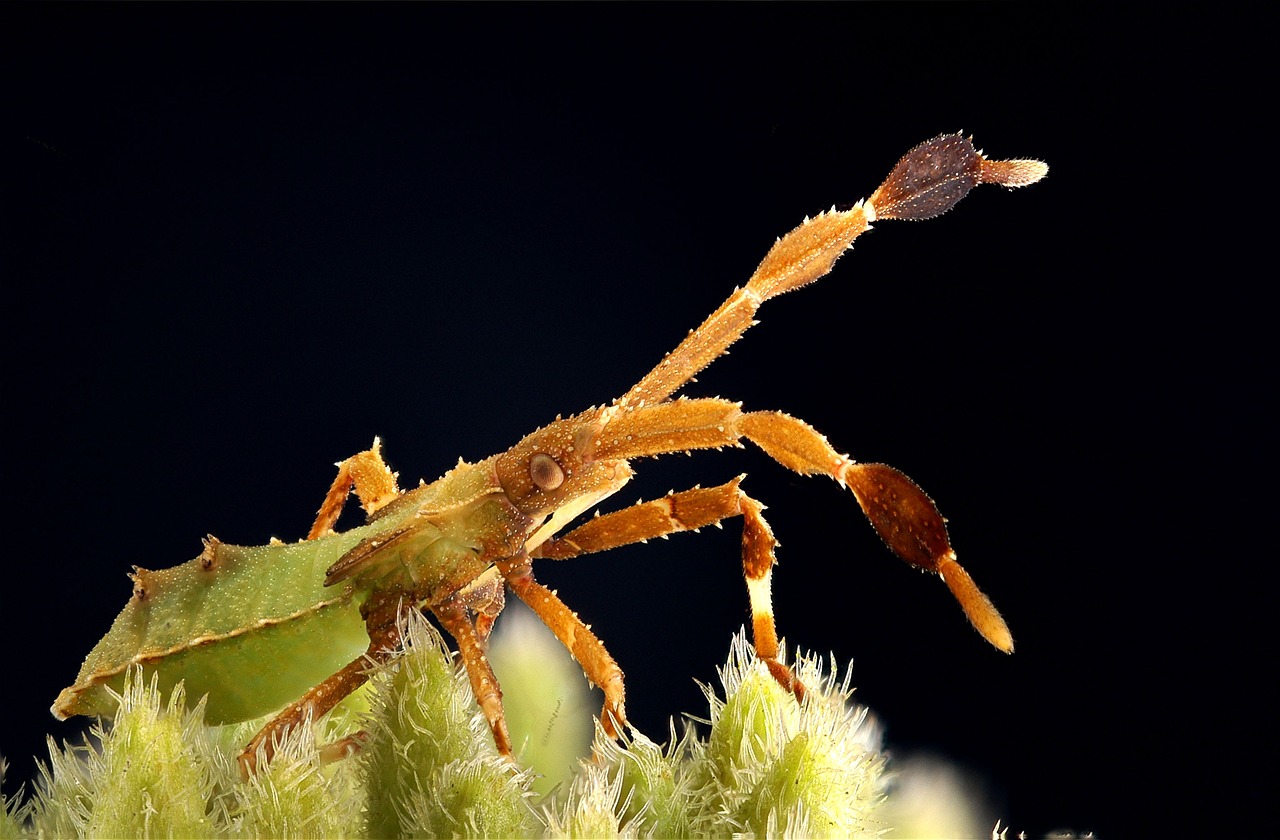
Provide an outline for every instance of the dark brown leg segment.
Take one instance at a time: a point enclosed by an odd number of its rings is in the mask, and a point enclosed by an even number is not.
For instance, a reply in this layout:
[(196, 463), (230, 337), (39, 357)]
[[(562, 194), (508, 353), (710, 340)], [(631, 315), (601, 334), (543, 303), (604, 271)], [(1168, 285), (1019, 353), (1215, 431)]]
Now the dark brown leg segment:
[(879, 464), (860, 464), (833, 449), (824, 437), (802, 420), (779, 412), (741, 412), (739, 404), (719, 399), (679, 399), (633, 409), (609, 421), (610, 437), (596, 445), (597, 457), (629, 458), (737, 445), (744, 438), (754, 443), (782, 465), (802, 475), (825, 474), (851, 490), (876, 530), (894, 552), (908, 563), (940, 574), (976, 629), (997, 648), (1007, 653), (1013, 650), (1013, 637), (996, 609), (958, 563), (947, 536), (945, 522), (930, 497), (897, 469)]

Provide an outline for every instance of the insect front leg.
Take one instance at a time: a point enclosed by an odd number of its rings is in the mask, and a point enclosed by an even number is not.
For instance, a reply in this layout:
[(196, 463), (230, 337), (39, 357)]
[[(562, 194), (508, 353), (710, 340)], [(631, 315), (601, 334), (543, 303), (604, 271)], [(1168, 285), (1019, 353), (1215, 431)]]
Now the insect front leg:
[(514, 593), (524, 601), (556, 636), (583, 669), (589, 681), (600, 688), (605, 696), (600, 721), (608, 737), (616, 738), (627, 721), (625, 714), (625, 692), (622, 672), (617, 663), (590, 629), (555, 593), (538, 583), (533, 577), (529, 556), (521, 556), (499, 563), (498, 567)]
[(625, 408), (653, 405), (669, 397), (721, 354), (756, 322), (755, 314), (764, 301), (814, 282), (829, 273), (840, 256), (877, 220), (926, 220), (946, 212), (980, 184), (993, 184), (1013, 188), (1034, 184), (1046, 175), (1049, 167), (1040, 161), (1023, 159), (991, 160), (980, 155), (969, 138), (955, 134), (939, 136), (915, 147), (900, 159), (881, 186), (866, 200), (843, 212), (834, 208), (807, 220), (774, 243), (745, 286), (734, 291), (724, 303), (693, 331), (651, 371), (616, 402)]
[(371, 515), (401, 494), (396, 477), (382, 459), (379, 439), (375, 438), (371, 448), (348, 458), (338, 464), (339, 471), (318, 512), (317, 517), (306, 539), (315, 539), (329, 532), (335, 525), (344, 507), (349, 493), (354, 489), (366, 513)]
[(502, 690), (486, 654), (488, 630), (492, 627), (492, 618), (483, 613), (487, 620), (482, 623), (478, 618), (474, 623), (470, 616), (466, 599), (456, 595), (430, 608), (445, 629), (453, 636), (458, 645), (459, 653), (466, 668), (473, 694), (489, 724), (499, 753), (511, 759), (511, 742), (502, 704)]
[(565, 559), (714, 524), (733, 516), (743, 516), (743, 571), (747, 585), (752, 617), (752, 639), (757, 656), (780, 684), (802, 699), (805, 689), (789, 668), (778, 659), (779, 646), (771, 599), (771, 575), (778, 543), (762, 514), (763, 506), (739, 488), (743, 476), (739, 477), (718, 487), (687, 490), (595, 518), (560, 538), (548, 541), (535, 552), (534, 557)]

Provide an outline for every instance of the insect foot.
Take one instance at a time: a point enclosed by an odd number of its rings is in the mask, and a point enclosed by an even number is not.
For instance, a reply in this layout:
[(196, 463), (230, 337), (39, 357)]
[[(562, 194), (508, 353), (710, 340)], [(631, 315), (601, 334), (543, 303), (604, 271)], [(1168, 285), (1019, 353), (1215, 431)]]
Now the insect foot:
[[(501, 687), (488, 660), (485, 643), (510, 589), (544, 622), (606, 696), (600, 719), (610, 736), (626, 723), (623, 670), (583, 618), (535, 577), (535, 560), (563, 560), (742, 517), (742, 569), (751, 611), (754, 654), (776, 683), (798, 700), (806, 696), (805, 680), (783, 661), (772, 605), (772, 574), (778, 542), (764, 516), (765, 504), (742, 491), (741, 477), (709, 489), (693, 488), (621, 509), (575, 526), (576, 519), (622, 489), (632, 479), (632, 459), (753, 444), (780, 466), (802, 475), (825, 475), (849, 490), (890, 550), (909, 564), (940, 575), (977, 631), (1000, 651), (1013, 651), (1013, 637), (998, 611), (959, 564), (937, 506), (915, 483), (891, 466), (859, 463), (837, 450), (809, 423), (778, 411), (747, 410), (731, 400), (680, 396), (678, 392), (752, 326), (763, 302), (821, 279), (874, 221), (930, 219), (948, 211), (980, 184), (1024, 187), (1044, 178), (1049, 168), (1038, 160), (989, 160), (962, 135), (950, 133), (920, 144), (904, 155), (866, 201), (810, 217), (771, 246), (752, 276), (639, 381), (611, 403), (552, 421), (502, 452), (476, 463), (460, 462), (436, 481), (403, 492), (381, 456), (380, 443), (343, 461), (305, 541), (242, 548), (211, 540), (197, 559), (167, 570), (136, 573), (136, 593), (83, 664), (77, 679), (54, 703), (56, 716), (109, 713), (130, 667), (157, 675), (164, 690), (183, 682), (190, 697), (206, 696), (208, 719), (222, 724), (248, 720), (284, 707), (245, 747), (244, 767), (251, 771), (260, 752), (268, 762), (278, 738), (307, 719), (317, 720), (368, 680), (371, 667), (394, 659), (404, 631), (401, 607), (431, 613), (454, 639), (473, 694), (501, 759), (512, 755)], [(360, 500), (368, 521), (342, 533), (333, 530), (351, 492)]]

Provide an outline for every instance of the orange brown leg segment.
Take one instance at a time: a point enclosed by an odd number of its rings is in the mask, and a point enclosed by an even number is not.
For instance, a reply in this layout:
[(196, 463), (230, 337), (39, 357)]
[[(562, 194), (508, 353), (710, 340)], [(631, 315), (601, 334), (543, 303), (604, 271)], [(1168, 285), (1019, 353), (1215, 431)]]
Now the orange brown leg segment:
[(753, 641), (757, 657), (766, 664), (770, 672), (781, 685), (794, 693), (798, 701), (803, 699), (806, 689), (786, 665), (778, 659), (779, 645), (772, 604), (771, 587), (772, 568), (776, 561), (775, 550), (778, 544), (762, 514), (763, 505), (745, 494), (740, 494), (741, 510), (743, 518), (743, 565), (752, 614)]
[[(260, 749), (267, 763), (272, 759), (276, 745), (285, 731), (309, 718), (317, 720), (366, 682), (376, 666), (391, 659), (401, 644), (396, 612), (399, 604), (390, 604), (387, 598), (370, 611), (369, 629), (371, 641), (367, 652), (311, 689), (298, 700), (282, 711), (250, 740), (238, 757), (242, 778), (248, 778), (255, 771)], [(358, 748), (365, 738), (362, 732), (320, 749), (322, 758), (340, 758)]]
[(337, 522), (350, 492), (354, 490), (367, 514), (372, 514), (402, 493), (398, 487), (395, 474), (387, 467), (380, 454), (380, 440), (376, 438), (371, 448), (346, 459), (338, 464), (339, 471), (321, 506), (307, 539), (315, 539), (329, 532)]
[(762, 514), (763, 505), (740, 490), (741, 476), (718, 487), (692, 489), (640, 504), (593, 519), (563, 537), (549, 541), (535, 551), (534, 557), (565, 559), (710, 525), (732, 516), (743, 516), (743, 569), (749, 596), (752, 615), (753, 643), (757, 654), (780, 684), (802, 697), (805, 688), (778, 658), (779, 650), (771, 599), (771, 576), (777, 542)]
[(596, 457), (630, 458), (737, 445), (745, 437), (782, 465), (802, 475), (825, 474), (851, 490), (876, 530), (894, 552), (908, 563), (941, 574), (975, 628), (998, 649), (1011, 653), (1014, 642), (1002, 618), (957, 562), (946, 532), (945, 522), (930, 498), (897, 469), (879, 464), (860, 464), (834, 450), (823, 436), (802, 420), (779, 412), (766, 411), (743, 413), (738, 404), (720, 399), (678, 399), (670, 402), (634, 408), (610, 421), (610, 437), (597, 443)]
[(745, 286), (736, 290), (652, 370), (616, 402), (620, 406), (633, 408), (657, 404), (670, 396), (713, 361), (755, 323), (755, 313), (764, 302), (783, 293), (800, 288), (825, 276), (844, 252), (878, 219), (926, 220), (946, 212), (978, 184), (995, 184), (1013, 188), (1033, 184), (1045, 176), (1049, 168), (1040, 161), (1021, 159), (999, 161), (984, 158), (966, 137), (956, 134), (939, 136), (916, 146), (902, 157), (870, 198), (844, 211), (833, 209), (808, 219), (773, 244)]
[(685, 531), (693, 531), (739, 514), (739, 484), (744, 477), (740, 476), (724, 484), (710, 488), (698, 488), (675, 493), (594, 518), (561, 537), (548, 540), (531, 553), (532, 558), (567, 559)]
[(474, 696), (489, 724), (499, 753), (509, 758), (511, 754), (511, 743), (502, 705), (502, 691), (486, 655), (475, 626), (464, 604), (452, 598), (431, 608), (445, 629), (454, 637), (467, 672)]
[(889, 547), (907, 563), (939, 573), (973, 625), (992, 645), (1009, 654), (1013, 649), (1013, 639), (1001, 615), (957, 561), (946, 532), (945, 521), (930, 498), (902, 472), (883, 464), (859, 464), (836, 452), (822, 435), (802, 421), (780, 412), (754, 412), (740, 416), (737, 423), (741, 433), (786, 467), (802, 474), (823, 473), (851, 489), (869, 520)]
[(625, 712), (625, 693), (622, 671), (602, 643), (582, 620), (553, 592), (535, 581), (527, 557), (520, 557), (497, 564), (512, 591), (534, 611), (582, 667), (589, 681), (603, 691), (605, 698), (601, 715), (601, 723), (607, 735), (616, 738), (619, 734), (619, 728), (627, 723)]

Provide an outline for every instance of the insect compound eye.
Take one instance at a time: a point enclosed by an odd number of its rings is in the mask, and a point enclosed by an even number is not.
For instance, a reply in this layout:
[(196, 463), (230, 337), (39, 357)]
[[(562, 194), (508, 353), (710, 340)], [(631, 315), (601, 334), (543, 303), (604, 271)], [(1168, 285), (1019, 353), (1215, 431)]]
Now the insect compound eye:
[(537, 453), (530, 458), (529, 467), (530, 477), (535, 486), (544, 491), (553, 491), (562, 485), (565, 479), (564, 471), (554, 458), (544, 453)]

